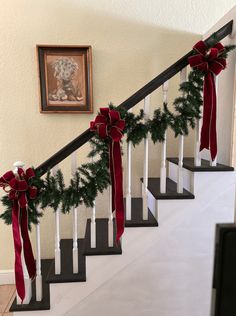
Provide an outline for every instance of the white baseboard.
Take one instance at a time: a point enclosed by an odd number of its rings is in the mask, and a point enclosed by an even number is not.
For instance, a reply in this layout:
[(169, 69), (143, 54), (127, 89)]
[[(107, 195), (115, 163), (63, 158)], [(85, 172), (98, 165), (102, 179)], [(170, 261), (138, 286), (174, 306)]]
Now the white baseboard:
[(15, 284), (15, 279), (14, 270), (0, 270), (0, 285), (11, 284)]

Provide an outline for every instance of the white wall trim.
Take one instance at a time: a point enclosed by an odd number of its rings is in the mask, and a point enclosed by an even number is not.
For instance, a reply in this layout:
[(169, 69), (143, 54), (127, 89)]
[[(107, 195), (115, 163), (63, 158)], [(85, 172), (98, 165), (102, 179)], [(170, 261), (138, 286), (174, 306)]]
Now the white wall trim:
[(15, 284), (15, 281), (14, 270), (0, 270), (0, 285), (11, 284)]

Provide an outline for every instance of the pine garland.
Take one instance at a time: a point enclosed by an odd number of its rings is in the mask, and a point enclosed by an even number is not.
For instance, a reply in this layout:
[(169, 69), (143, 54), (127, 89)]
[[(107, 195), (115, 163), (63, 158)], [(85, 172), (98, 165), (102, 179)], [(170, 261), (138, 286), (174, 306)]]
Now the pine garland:
[[(53, 176), (49, 170), (43, 180), (38, 172), (29, 184), (38, 187), (38, 194), (35, 200), (28, 200), (28, 220), (29, 230), (33, 224), (37, 224), (43, 213), (38, 210), (43, 210), (50, 206), (55, 212), (59, 208), (64, 213), (69, 213), (73, 207), (77, 207), (82, 203), (91, 208), (98, 193), (102, 193), (110, 184), (109, 161), (109, 140), (100, 138), (96, 133), (90, 141), (91, 150), (88, 156), (90, 162), (82, 164), (77, 170), (72, 178), (68, 187), (65, 186), (64, 178), (60, 169)], [(151, 138), (154, 143), (164, 141), (166, 129), (171, 128), (174, 132), (176, 138), (179, 135), (188, 135), (190, 128), (194, 130), (197, 119), (200, 119), (201, 114), (203, 83), (204, 74), (201, 71), (193, 69), (188, 76), (188, 81), (181, 84), (179, 90), (180, 96), (175, 99), (173, 103), (174, 111), (170, 111), (167, 103), (163, 103), (163, 111), (159, 108), (154, 111), (153, 118), (146, 120), (144, 112), (142, 109), (137, 116), (125, 109), (109, 104), (109, 108), (118, 110), (122, 118), (126, 123), (124, 134), (126, 134), (126, 140), (136, 146), (150, 133)], [(12, 202), (7, 195), (2, 197), (1, 201), (6, 210), (0, 216), (8, 226), (12, 223)], [(228, 53), (236, 47), (233, 45), (228, 45), (220, 57), (228, 58)]]

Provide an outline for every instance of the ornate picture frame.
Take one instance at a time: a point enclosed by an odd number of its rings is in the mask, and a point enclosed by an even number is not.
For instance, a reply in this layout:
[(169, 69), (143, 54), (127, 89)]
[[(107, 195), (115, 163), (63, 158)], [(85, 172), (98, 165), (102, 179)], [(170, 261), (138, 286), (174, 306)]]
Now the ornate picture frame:
[(40, 109), (41, 113), (93, 113), (92, 82), (92, 50), (91, 46), (69, 46), (37, 45), (37, 51), (39, 71), (39, 79), (41, 104)]

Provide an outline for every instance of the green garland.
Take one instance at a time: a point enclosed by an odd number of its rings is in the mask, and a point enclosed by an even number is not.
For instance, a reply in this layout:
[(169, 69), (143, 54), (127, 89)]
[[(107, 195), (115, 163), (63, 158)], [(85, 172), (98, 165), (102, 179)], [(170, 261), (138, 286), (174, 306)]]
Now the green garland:
[[(90, 141), (91, 150), (88, 156), (90, 162), (83, 164), (79, 167), (71, 180), (68, 187), (65, 186), (64, 178), (60, 169), (53, 175), (48, 171), (44, 180), (39, 173), (32, 179), (30, 185), (36, 186), (38, 190), (37, 198), (28, 202), (28, 218), (29, 230), (33, 224), (37, 224), (39, 219), (44, 214), (40, 211), (50, 207), (55, 211), (60, 207), (62, 213), (69, 213), (72, 208), (78, 206), (83, 203), (88, 207), (92, 207), (97, 194), (102, 192), (107, 188), (110, 183), (110, 176), (108, 168), (109, 164), (109, 141), (100, 138), (96, 133)], [(136, 115), (122, 108), (109, 104), (110, 109), (115, 109), (119, 111), (122, 119), (126, 122), (124, 133), (127, 137), (126, 140), (136, 146), (150, 133), (151, 138), (154, 143), (164, 141), (166, 129), (171, 128), (174, 132), (176, 138), (179, 135), (188, 135), (190, 129), (195, 127), (196, 120), (200, 118), (201, 108), (203, 102), (202, 98), (203, 82), (204, 74), (197, 70), (192, 70), (188, 76), (188, 81), (181, 84), (179, 90), (180, 96), (175, 99), (173, 103), (174, 109), (173, 113), (168, 107), (168, 104), (163, 104), (163, 111), (159, 108), (154, 111), (153, 118), (146, 120), (143, 109)], [(6, 210), (0, 216), (7, 225), (11, 224), (12, 218), (12, 204), (7, 195), (2, 197), (1, 201)], [(229, 52), (236, 47), (231, 45), (225, 47), (222, 57), (227, 58)]]

